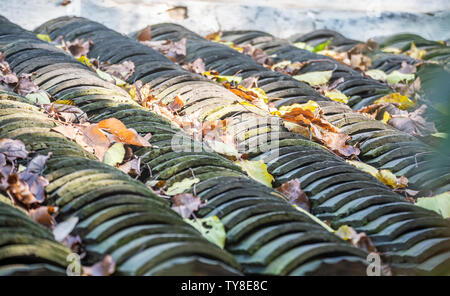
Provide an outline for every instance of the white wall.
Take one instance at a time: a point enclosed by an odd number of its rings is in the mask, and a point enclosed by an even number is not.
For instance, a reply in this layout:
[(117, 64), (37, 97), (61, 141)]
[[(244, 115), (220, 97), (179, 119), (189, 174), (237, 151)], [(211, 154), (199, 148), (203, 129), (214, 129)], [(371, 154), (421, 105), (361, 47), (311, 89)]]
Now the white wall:
[[(28, 29), (32, 29), (49, 19), (64, 15), (78, 15), (98, 21), (118, 31), (125, 33), (137, 30), (148, 24), (163, 22), (177, 22), (193, 30), (203, 34), (219, 30), (246, 29), (257, 29), (266, 31), (281, 37), (286, 37), (298, 32), (307, 32), (320, 28), (327, 28), (337, 30), (349, 37), (364, 40), (377, 35), (390, 34), (401, 32), (414, 32), (431, 39), (442, 40), (450, 38), (450, 0), (373, 0), (369, 1), (357, 0), (201, 0), (182, 1), (170, 0), (165, 1), (157, 0), (73, 0), (68, 6), (60, 6), (61, 0), (0, 0), (0, 13), (14, 22)], [(181, 20), (173, 20), (165, 10), (178, 5), (186, 6), (188, 18)]]

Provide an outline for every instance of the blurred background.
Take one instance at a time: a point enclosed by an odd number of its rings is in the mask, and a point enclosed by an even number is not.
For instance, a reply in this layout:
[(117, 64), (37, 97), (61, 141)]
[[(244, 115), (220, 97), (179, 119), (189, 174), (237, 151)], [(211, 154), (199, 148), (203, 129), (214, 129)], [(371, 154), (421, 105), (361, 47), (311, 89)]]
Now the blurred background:
[(436, 40), (446, 40), (450, 38), (450, 0), (444, 0), (373, 0), (369, 1), (355, 0), (243, 0), (192, 0), (188, 1), (112, 0), (0, 0), (0, 11), (5, 17), (27, 29), (32, 29), (50, 19), (64, 15), (74, 15), (86, 17), (102, 23), (111, 28), (124, 33), (130, 32), (149, 24), (164, 22), (173, 22), (181, 24), (201, 34), (221, 30), (248, 29), (263, 30), (283, 38), (296, 33), (306, 33), (317, 29), (326, 28), (338, 31), (348, 37), (364, 41), (374, 36), (406, 32), (416, 33), (426, 38)]

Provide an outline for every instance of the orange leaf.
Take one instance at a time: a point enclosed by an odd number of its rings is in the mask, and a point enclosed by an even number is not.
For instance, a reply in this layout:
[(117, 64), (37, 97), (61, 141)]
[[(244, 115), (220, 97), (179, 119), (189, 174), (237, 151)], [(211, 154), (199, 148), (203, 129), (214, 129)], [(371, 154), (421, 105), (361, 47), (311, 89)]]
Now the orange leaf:
[(103, 129), (108, 132), (115, 136), (114, 141), (120, 142), (124, 144), (128, 144), (138, 146), (151, 146), (147, 139), (141, 136), (133, 129), (129, 129), (119, 120), (115, 118), (109, 118), (101, 121), (97, 124), (98, 128)]
[(55, 220), (52, 215), (58, 211), (58, 207), (46, 206), (42, 206), (36, 209), (31, 209), (29, 212), (29, 216), (35, 221), (47, 227), (51, 227), (55, 225), (56, 224)]
[(178, 97), (180, 96), (176, 96), (174, 100), (167, 106), (170, 111), (174, 112), (178, 111), (184, 106), (184, 102)]

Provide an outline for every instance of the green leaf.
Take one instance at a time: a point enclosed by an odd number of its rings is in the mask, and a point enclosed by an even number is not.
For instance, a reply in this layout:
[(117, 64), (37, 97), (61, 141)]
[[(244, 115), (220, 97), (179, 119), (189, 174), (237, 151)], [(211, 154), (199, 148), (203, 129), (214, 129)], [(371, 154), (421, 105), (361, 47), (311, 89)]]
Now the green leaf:
[(175, 182), (172, 186), (167, 189), (166, 194), (166, 195), (173, 196), (177, 194), (185, 192), (190, 189), (193, 185), (201, 181), (200, 180), (199, 178), (187, 178), (179, 182)]
[(334, 38), (331, 38), (329, 39), (325, 42), (321, 43), (317, 45), (316, 45), (312, 51), (316, 53), (317, 52), (324, 50), (330, 45), (333, 39)]
[(32, 103), (43, 104), (49, 104), (51, 103), (48, 95), (45, 91), (42, 90), (38, 91), (38, 92), (26, 95), (25, 98)]
[(321, 71), (311, 72), (299, 75), (293, 76), (293, 78), (307, 83), (312, 86), (317, 86), (325, 84), (330, 80), (332, 75), (333, 71), (329, 70), (331, 71)]
[(387, 75), (384, 71), (377, 69), (372, 69), (374, 70), (369, 70), (365, 72), (365, 74), (373, 79), (381, 81), (386, 81), (387, 79)]
[(188, 223), (198, 230), (206, 239), (223, 249), (225, 245), (226, 235), (225, 227), (217, 216), (212, 216), (210, 217), (192, 220), (185, 218), (184, 221)]
[(450, 191), (447, 191), (447, 192), (437, 195), (433, 197), (428, 197), (418, 198), (416, 203), (415, 204), (426, 209), (434, 211), (441, 215), (445, 218), (449, 218), (450, 216)]
[(389, 84), (394, 85), (398, 83), (403, 81), (408, 82), (412, 81), (415, 79), (415, 75), (413, 74), (404, 74), (396, 70), (386, 76), (386, 79)]
[(272, 182), (274, 181), (274, 177), (270, 174), (268, 173), (267, 169), (267, 165), (261, 160), (255, 161), (242, 160), (240, 161), (234, 162), (241, 167), (244, 171), (246, 171), (249, 176), (255, 180), (269, 187), (272, 187)]
[(114, 166), (115, 166), (123, 161), (125, 154), (125, 149), (122, 143), (118, 142), (119, 143), (114, 143), (107, 151), (104, 156), (104, 158), (103, 162), (109, 165)]

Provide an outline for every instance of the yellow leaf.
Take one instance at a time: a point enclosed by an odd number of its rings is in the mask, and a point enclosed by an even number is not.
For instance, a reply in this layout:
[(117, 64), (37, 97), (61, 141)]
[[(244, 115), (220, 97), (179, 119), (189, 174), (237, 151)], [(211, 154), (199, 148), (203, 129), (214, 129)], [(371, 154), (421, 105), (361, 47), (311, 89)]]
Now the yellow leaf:
[(83, 55), (84, 56), (80, 56), (79, 58), (76, 59), (80, 62), (90, 67), (92, 65), (87, 57)]
[(416, 102), (411, 100), (406, 96), (403, 95), (399, 93), (393, 93), (385, 96), (375, 101), (374, 104), (389, 103), (396, 103), (398, 104), (400, 109), (404, 110), (412, 108), (416, 106)]
[(397, 177), (389, 170), (379, 170), (377, 175), (376, 176), (377, 178), (385, 184), (393, 188), (402, 188), (406, 187), (408, 183), (408, 179), (405, 176)]
[(396, 54), (400, 54), (403, 52), (399, 49), (394, 47), (386, 47), (382, 49), (382, 52)]
[(352, 238), (352, 234), (353, 234), (350, 227), (347, 225), (341, 225), (338, 230), (335, 231), (335, 234), (344, 240), (349, 240)]
[(387, 79), (387, 75), (384, 71), (377, 69), (371, 69), (373, 70), (369, 70), (363, 73), (373, 79), (381, 81), (386, 81)]
[(406, 51), (405, 54), (415, 59), (421, 59), (425, 56), (427, 52), (426, 50), (422, 50), (417, 48), (414, 42), (413, 43), (412, 41), (410, 50)]
[(382, 122), (387, 123), (392, 117), (386, 110), (383, 114), (383, 117)]
[(241, 47), (236, 46), (233, 42), (229, 41), (217, 41), (220, 43), (228, 46), (242, 53), (243, 52), (243, 48)]
[(280, 117), (282, 116), (281, 112), (280, 112), (277, 110), (273, 111), (272, 110), (271, 115), (272, 115)]
[(51, 41), (50, 37), (48, 36), (50, 35), (44, 34), (38, 34), (35, 36), (41, 40), (45, 41), (50, 43)]
[(219, 32), (212, 33), (205, 36), (205, 38), (211, 41), (220, 42), (221, 40), (222, 35), (222, 31), (217, 31)]
[(265, 103), (267, 103), (269, 99), (266, 94), (264, 90), (260, 88), (249, 88), (248, 91), (255, 92), (253, 93), (257, 94), (258, 98), (263, 99)]
[[(130, 86), (128, 92), (133, 100), (136, 100), (137, 98), (137, 90), (135, 85), (134, 84)], [(127, 87), (126, 85), (125, 87)], [(128, 85), (129, 87), (129, 84)]]
[(245, 106), (253, 107), (257, 107), (256, 106), (247, 101), (242, 101), (238, 103)]
[(346, 95), (341, 92), (337, 90), (332, 90), (334, 91), (326, 91), (324, 92), (327, 97), (334, 101), (340, 102), (346, 104), (347, 104), (349, 99)]
[(279, 108), (279, 112), (283, 115), (283, 114), (288, 113), (293, 110), (293, 109), (298, 108), (305, 110), (309, 110), (314, 113), (316, 110), (316, 109), (320, 108), (320, 107), (317, 102), (313, 101), (314, 100), (310, 100), (306, 103), (302, 104), (294, 103), (293, 105), (287, 106), (282, 106)]
[(74, 105), (74, 102), (71, 100), (58, 100), (54, 101), (54, 104), (58, 104), (69, 105)]
[(393, 188), (402, 188), (406, 187), (408, 183), (408, 179), (404, 176), (396, 177), (393, 173), (388, 170), (378, 170), (374, 167), (359, 161), (346, 160), (346, 162), (354, 166), (360, 170), (364, 172), (368, 173), (378, 179), (384, 184)]
[(202, 73), (202, 75), (210, 79), (214, 79), (218, 82), (226, 82), (233, 83), (233, 82), (238, 84), (241, 83), (242, 79), (242, 77), (238, 76), (223, 76), (212, 73), (212, 71), (206, 71)]
[(325, 84), (331, 79), (333, 71), (329, 70), (331, 71), (321, 71), (311, 72), (299, 75), (297, 75), (293, 76), (294, 79), (307, 83), (312, 86), (317, 86)]
[(246, 171), (249, 176), (255, 180), (267, 186), (272, 187), (272, 182), (274, 181), (274, 177), (270, 174), (268, 173), (267, 169), (267, 165), (261, 160), (255, 161), (242, 160), (240, 161), (234, 162), (241, 167), (244, 171)]

